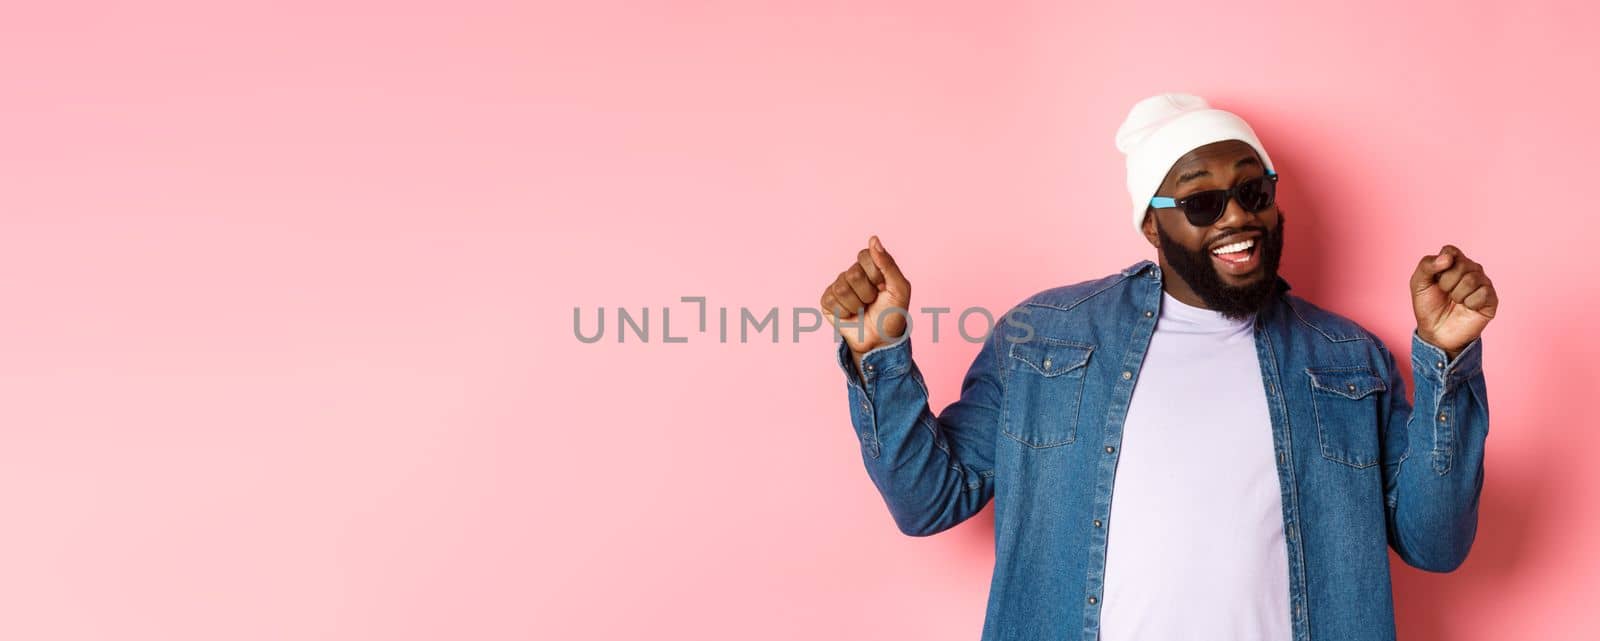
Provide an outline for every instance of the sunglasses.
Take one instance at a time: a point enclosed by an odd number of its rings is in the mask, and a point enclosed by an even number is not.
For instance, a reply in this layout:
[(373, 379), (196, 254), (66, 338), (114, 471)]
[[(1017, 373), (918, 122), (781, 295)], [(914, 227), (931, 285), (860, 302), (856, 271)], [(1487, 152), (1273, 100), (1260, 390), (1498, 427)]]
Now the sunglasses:
[(1204, 227), (1215, 223), (1223, 214), (1230, 199), (1236, 200), (1245, 211), (1256, 214), (1274, 204), (1278, 175), (1269, 169), (1265, 175), (1245, 180), (1228, 189), (1220, 189), (1197, 192), (1181, 198), (1153, 197), (1149, 204), (1155, 208), (1181, 208), (1190, 224), (1197, 227)]

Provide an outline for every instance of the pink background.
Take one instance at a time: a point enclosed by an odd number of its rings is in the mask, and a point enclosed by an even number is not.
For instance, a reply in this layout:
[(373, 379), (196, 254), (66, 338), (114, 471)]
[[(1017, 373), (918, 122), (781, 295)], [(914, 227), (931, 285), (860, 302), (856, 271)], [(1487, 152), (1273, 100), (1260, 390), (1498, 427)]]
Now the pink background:
[[(1485, 339), (1493, 420), (1479, 539), (1467, 563), (1453, 575), (1394, 570), (1403, 639), (1589, 638), (1600, 621), (1600, 467), (1596, 467), (1595, 215), (1595, 9), (1578, 2), (1411, 3), (1367, 0), (1336, 3), (916, 3), (436, 3), (36, 3), (7, 7), (0, 37), (0, 639), (976, 639), (993, 562), (992, 511), (935, 538), (901, 536), (863, 470), (827, 333), (789, 342), (789, 310), (808, 305), (874, 232), (910, 274), (918, 306), (1003, 308), (1042, 288), (1097, 277), (1154, 254), (1128, 224), (1113, 130), (1134, 100), (1159, 91), (1194, 91), (1251, 119), (1279, 166), (1290, 225), (1285, 272), (1299, 293), (1366, 324), (1404, 355), (1412, 322), (1405, 282), (1417, 259), (1450, 242), (1487, 266), (1503, 304)], [(695, 294), (717, 307), (781, 308), (784, 342), (721, 343), (692, 329)], [(652, 307), (652, 343), (633, 342), (584, 345), (572, 336), (573, 307)], [(937, 345), (918, 333), (916, 350), (938, 408), (951, 401), (977, 347), (946, 335)], [(688, 344), (659, 342), (663, 305)]]

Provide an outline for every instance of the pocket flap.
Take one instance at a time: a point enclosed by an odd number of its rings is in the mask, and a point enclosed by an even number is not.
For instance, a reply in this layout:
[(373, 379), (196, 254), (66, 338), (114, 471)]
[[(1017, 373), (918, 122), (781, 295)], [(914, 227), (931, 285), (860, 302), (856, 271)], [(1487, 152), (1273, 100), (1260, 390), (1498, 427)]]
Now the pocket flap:
[(1090, 345), (1036, 336), (1025, 342), (1013, 343), (1010, 350), (1010, 357), (1026, 364), (1042, 375), (1052, 377), (1077, 369), (1086, 365), (1094, 348)]
[(1307, 372), (1310, 377), (1313, 388), (1333, 393), (1351, 399), (1359, 399), (1378, 391), (1386, 391), (1387, 387), (1382, 378), (1375, 375), (1370, 369), (1362, 367), (1343, 367), (1341, 368), (1308, 368)]

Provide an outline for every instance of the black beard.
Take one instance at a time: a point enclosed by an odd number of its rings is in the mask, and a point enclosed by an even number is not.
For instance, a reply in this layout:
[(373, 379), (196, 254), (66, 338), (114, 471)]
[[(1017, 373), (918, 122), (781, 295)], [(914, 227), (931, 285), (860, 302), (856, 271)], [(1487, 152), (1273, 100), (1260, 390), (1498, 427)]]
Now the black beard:
[(1264, 241), (1260, 245), (1262, 278), (1246, 286), (1236, 287), (1225, 284), (1213, 263), (1209, 250), (1190, 251), (1170, 238), (1157, 221), (1157, 227), (1162, 253), (1168, 265), (1201, 299), (1207, 308), (1220, 312), (1224, 317), (1234, 320), (1250, 319), (1267, 305), (1279, 292), (1277, 273), (1282, 249), (1285, 219), (1280, 215), (1277, 227), (1263, 234)]

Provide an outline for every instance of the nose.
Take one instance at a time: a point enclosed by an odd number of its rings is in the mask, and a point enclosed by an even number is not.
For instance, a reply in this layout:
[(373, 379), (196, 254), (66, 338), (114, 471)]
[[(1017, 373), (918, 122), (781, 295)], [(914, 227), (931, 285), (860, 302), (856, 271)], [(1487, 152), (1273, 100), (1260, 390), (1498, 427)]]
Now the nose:
[(1228, 229), (1241, 229), (1262, 224), (1261, 218), (1270, 212), (1275, 211), (1276, 204), (1256, 213), (1251, 213), (1243, 209), (1235, 198), (1230, 198), (1221, 217), (1212, 225), (1217, 230)]

